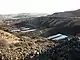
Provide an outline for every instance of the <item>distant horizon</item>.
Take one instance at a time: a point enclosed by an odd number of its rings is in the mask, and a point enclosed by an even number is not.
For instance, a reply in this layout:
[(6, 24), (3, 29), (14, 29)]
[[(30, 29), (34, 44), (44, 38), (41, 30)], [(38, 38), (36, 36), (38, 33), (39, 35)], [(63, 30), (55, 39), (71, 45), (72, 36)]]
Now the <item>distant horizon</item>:
[(4, 15), (9, 14), (13, 14), (26, 13), (43, 13), (52, 14), (56, 12), (60, 12), (69, 11), (80, 9), (80, 2), (79, 4), (80, 0), (0, 0), (0, 14), (6, 14)]
[(27, 12), (29, 13), (25, 12), (26, 13), (22, 12), (20, 13), (15, 13), (3, 14), (0, 15), (10, 15), (21, 14), (50, 14), (48, 13), (31, 13)]
[(43, 14), (47, 15), (57, 13), (61, 12), (65, 12), (78, 10), (80, 9), (75, 9), (73, 10), (72, 10), (60, 11), (52, 13), (41, 13), (37, 12), (39, 13), (35, 12), (37, 13), (31, 12), (33, 13), (29, 12), (25, 12), (15, 13), (3, 14), (0, 15), (10, 15), (21, 14)]

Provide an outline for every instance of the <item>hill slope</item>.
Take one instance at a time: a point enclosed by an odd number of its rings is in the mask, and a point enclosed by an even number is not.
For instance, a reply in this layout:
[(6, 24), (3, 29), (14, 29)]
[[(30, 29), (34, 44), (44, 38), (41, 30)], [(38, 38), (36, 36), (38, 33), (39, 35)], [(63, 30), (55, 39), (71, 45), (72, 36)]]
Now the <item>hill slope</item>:
[[(16, 24), (16, 26), (31, 26), (35, 28), (42, 29), (44, 32), (43, 33), (44, 37), (46, 35), (47, 36), (58, 33), (68, 34), (75, 35), (78, 33), (80, 33), (80, 10), (76, 10), (74, 11), (70, 11), (64, 12), (54, 13), (54, 14), (42, 17), (39, 17), (31, 19), (27, 19), (23, 22)], [(44, 30), (45, 30), (46, 31), (44, 31)]]
[[(10, 34), (11, 33), (5, 32), (6, 31), (0, 30), (0, 43), (1, 43), (1, 41), (5, 41), (7, 44), (16, 43), (19, 42), (20, 38), (19, 38), (15, 36), (13, 34)], [(4, 42), (3, 43), (4, 43)]]

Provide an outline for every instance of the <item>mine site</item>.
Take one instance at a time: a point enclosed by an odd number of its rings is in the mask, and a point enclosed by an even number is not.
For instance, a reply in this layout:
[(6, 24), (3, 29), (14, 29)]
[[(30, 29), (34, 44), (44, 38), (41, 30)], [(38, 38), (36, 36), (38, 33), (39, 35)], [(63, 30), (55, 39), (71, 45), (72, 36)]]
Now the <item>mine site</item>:
[(80, 60), (80, 0), (0, 0), (0, 60)]
[(0, 15), (0, 21), (1, 19), (0, 26), (0, 60), (80, 60), (80, 10), (75, 10), (73, 11), (68, 11), (64, 12), (54, 13), (50, 15), (45, 15), (47, 16), (43, 15), (41, 16), (33, 15), (25, 13), (13, 15)]

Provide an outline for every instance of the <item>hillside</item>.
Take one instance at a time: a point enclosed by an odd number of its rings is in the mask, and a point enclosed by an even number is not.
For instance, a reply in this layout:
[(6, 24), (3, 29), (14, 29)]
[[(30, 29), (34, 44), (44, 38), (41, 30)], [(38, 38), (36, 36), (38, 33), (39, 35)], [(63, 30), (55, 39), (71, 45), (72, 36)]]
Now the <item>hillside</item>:
[(19, 33), (10, 33), (6, 31), (0, 30), (0, 60), (7, 60), (5, 59), (10, 60), (32, 60), (39, 59), (37, 57), (41, 54), (48, 50), (49, 49), (51, 48), (49, 47), (56, 45), (54, 42), (46, 40), (42, 38), (31, 38), (26, 35), (22, 36), (24, 35), (19, 35)]
[(2, 30), (0, 30), (0, 40), (2, 41), (3, 40), (7, 42), (8, 44), (20, 42), (18, 41), (21, 39), (9, 33)]
[[(3, 60), (80, 60), (80, 8), (79, 10), (71, 11), (59, 12), (49, 15), (45, 16), (35, 17), (28, 18), (25, 16), (27, 18), (22, 18), (27, 14), (17, 15), (14, 17), (20, 17), (20, 19), (19, 20), (14, 18), (15, 19), (9, 19), (5, 21), (7, 21), (11, 23), (11, 22), (13, 23), (14, 21), (14, 24), (5, 25), (1, 25), (0, 28), (1, 29), (0, 32), (0, 39), (1, 37), (0, 44), (1, 44), (0, 47), (0, 59)], [(67, 36), (67, 38), (60, 40), (51, 40), (54, 39), (55, 37), (51, 39), (47, 39), (47, 37), (56, 35), (57, 34), (61, 34), (65, 36)], [(16, 23), (16, 22), (20, 20), (20, 22)], [(57, 38), (62, 36), (60, 35), (61, 36), (57, 36)], [(35, 31), (32, 31), (33, 30), (35, 29)], [(22, 20), (24, 21), (21, 21)], [(31, 30), (31, 33), (30, 31)]]
[(44, 30), (46, 31), (42, 33), (44, 34), (42, 35), (47, 36), (54, 34), (59, 33), (67, 34), (76, 35), (79, 33), (80, 33), (80, 28), (79, 30), (80, 26), (80, 10), (76, 10), (74, 11), (70, 11), (64, 12), (54, 13), (54, 14), (42, 17), (38, 17), (31, 19), (27, 19), (24, 21), (20, 23), (14, 25), (21, 27), (19, 26), (31, 26), (35, 28), (40, 29), (44, 31)]

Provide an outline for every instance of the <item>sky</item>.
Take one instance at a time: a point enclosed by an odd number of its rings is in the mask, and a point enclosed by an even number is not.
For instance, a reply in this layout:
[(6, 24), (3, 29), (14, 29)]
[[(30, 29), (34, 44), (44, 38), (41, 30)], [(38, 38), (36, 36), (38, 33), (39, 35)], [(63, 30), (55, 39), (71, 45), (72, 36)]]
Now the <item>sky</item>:
[(0, 14), (10, 14), (23, 13), (46, 13), (51, 14), (56, 12), (60, 12), (72, 10), (80, 9), (80, 0), (0, 0)]

